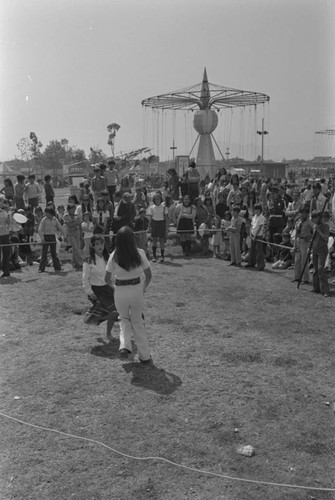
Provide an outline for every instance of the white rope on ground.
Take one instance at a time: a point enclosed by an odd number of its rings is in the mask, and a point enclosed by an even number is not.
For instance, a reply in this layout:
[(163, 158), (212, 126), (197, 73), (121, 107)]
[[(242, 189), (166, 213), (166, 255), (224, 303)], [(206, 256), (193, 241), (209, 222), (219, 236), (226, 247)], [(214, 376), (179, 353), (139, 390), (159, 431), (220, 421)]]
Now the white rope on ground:
[(198, 473), (214, 476), (224, 479), (227, 479), (232, 481), (243, 482), (261, 485), (281, 487), (282, 488), (289, 488), (305, 490), (335, 492), (335, 488), (318, 487), (298, 485), (287, 484), (241, 478), (236, 477), (195, 468), (180, 464), (177, 463), (163, 457), (158, 456), (138, 457), (127, 454), (113, 448), (100, 441), (75, 435), (54, 429), (30, 423), (24, 421), (0, 412), (0, 416), (33, 428), (57, 434), (67, 437), (92, 443), (99, 445), (120, 455), (127, 458), (140, 461), (151, 460), (163, 461), (177, 467), (192, 471)]

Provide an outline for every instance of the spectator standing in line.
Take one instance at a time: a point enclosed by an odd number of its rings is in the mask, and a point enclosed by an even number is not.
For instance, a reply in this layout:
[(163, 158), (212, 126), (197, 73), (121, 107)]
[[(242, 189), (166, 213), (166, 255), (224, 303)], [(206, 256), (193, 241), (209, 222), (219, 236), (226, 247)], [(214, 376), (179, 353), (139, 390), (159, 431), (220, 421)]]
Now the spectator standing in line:
[(177, 234), (179, 235), (182, 248), (183, 254), (187, 256), (191, 256), (191, 245), (192, 235), (194, 232), (194, 225), (196, 214), (196, 208), (191, 204), (189, 195), (185, 195), (182, 202), (176, 207), (177, 229)]
[(169, 189), (172, 197), (175, 201), (179, 200), (179, 191), (180, 181), (177, 172), (174, 168), (170, 168), (168, 171), (169, 177)]
[(50, 175), (46, 175), (44, 178), (45, 181), (44, 188), (46, 200), (46, 206), (47, 206), (49, 202), (55, 203), (54, 202), (55, 193), (51, 182), (51, 177)]
[(108, 191), (109, 195), (111, 201), (113, 201), (114, 193), (116, 192), (116, 188), (119, 181), (119, 175), (115, 167), (116, 163), (112, 159), (108, 161), (108, 168), (104, 171), (104, 176), (106, 180), (106, 187)]
[(17, 210), (22, 209), (24, 210), (25, 208), (24, 196), (25, 190), (25, 176), (23, 175), (18, 175), (17, 178), (17, 182), (14, 187), (14, 202), (17, 209)]
[(10, 202), (13, 202), (14, 198), (14, 187), (11, 179), (10, 178), (6, 178), (5, 180), (4, 178), (4, 187), (0, 190), (0, 194), (4, 194), (5, 198)]
[(2, 264), (2, 274), (0, 278), (10, 277), (10, 261), (11, 247), (7, 246), (10, 242), (9, 231), (10, 217), (8, 212), (6, 209), (5, 198), (1, 197), (0, 200), (0, 253)]
[(193, 161), (189, 164), (189, 168), (188, 168), (185, 173), (186, 175), (186, 179), (188, 187), (188, 194), (190, 199), (190, 203), (193, 204), (195, 198), (200, 196), (199, 195), (199, 189), (200, 175), (198, 170), (197, 170), (195, 161)]
[(329, 225), (328, 226), (329, 216), (328, 212), (321, 213), (323, 212), (319, 210), (315, 210), (311, 215), (311, 219), (314, 225), (315, 236), (313, 242), (313, 251), (312, 255), (313, 265), (313, 292), (322, 294), (327, 298), (329, 295), (329, 288), (327, 272), (325, 268), (325, 264), (328, 253)]
[(147, 213), (149, 221), (148, 231), (151, 231), (152, 241), (152, 248), (153, 256), (152, 261), (156, 262), (157, 258), (156, 254), (157, 250), (157, 241), (159, 240), (161, 255), (160, 262), (163, 263), (164, 259), (165, 241), (168, 228), (168, 211), (167, 207), (163, 203), (163, 199), (159, 192), (154, 194), (153, 200), (153, 204), (147, 209)]
[(324, 208), (327, 200), (326, 196), (322, 194), (321, 190), (322, 188), (320, 183), (316, 183), (313, 187), (313, 195), (311, 199), (310, 206), (311, 213), (316, 210), (321, 212)]
[(113, 223), (113, 232), (117, 232), (121, 227), (126, 226), (133, 228), (134, 219), (136, 215), (136, 211), (134, 203), (132, 201), (132, 194), (128, 192), (124, 192), (121, 200), (118, 206), (117, 212), (117, 216), (114, 216), (115, 225)]
[(27, 199), (27, 203), (34, 208), (38, 207), (40, 194), (40, 189), (37, 183), (35, 183), (35, 175), (31, 173), (28, 177), (28, 184), (26, 184), (25, 189), (25, 194)]
[[(312, 221), (308, 217), (310, 212), (308, 205), (300, 209), (299, 216), (296, 221), (295, 228), (294, 257), (294, 278), (292, 282), (302, 280), (301, 284), (307, 284), (309, 281), (309, 262), (307, 262), (310, 243), (313, 237), (313, 232), (314, 230)], [(301, 276), (303, 268), (304, 268), (304, 272)]]
[(47, 257), (48, 255), (48, 249), (50, 248), (51, 255), (53, 264), (55, 271), (61, 271), (61, 264), (57, 255), (56, 248), (56, 234), (58, 233), (63, 234), (63, 230), (61, 225), (54, 215), (53, 209), (47, 207), (44, 212), (45, 216), (43, 217), (41, 222), (39, 226), (38, 232), (41, 239), (42, 245), (42, 255), (39, 267), (39, 273), (44, 272), (48, 261)]
[(251, 221), (250, 233), (251, 241), (251, 245), (249, 251), (248, 259), (248, 263), (245, 267), (249, 268), (257, 266), (257, 270), (262, 270), (265, 268), (265, 264), (263, 248), (264, 238), (264, 232), (265, 218), (262, 212), (262, 204), (257, 202), (254, 206), (254, 214)]
[(91, 181), (91, 186), (94, 198), (95, 204), (100, 197), (101, 199), (101, 192), (106, 189), (106, 179), (101, 174), (101, 170), (98, 166), (94, 168), (94, 175)]
[(231, 258), (231, 263), (228, 265), (241, 267), (241, 250), (240, 246), (241, 238), (241, 233), (242, 225), (244, 221), (240, 215), (240, 207), (235, 204), (232, 208), (232, 216), (231, 223), (227, 230), (229, 235)]

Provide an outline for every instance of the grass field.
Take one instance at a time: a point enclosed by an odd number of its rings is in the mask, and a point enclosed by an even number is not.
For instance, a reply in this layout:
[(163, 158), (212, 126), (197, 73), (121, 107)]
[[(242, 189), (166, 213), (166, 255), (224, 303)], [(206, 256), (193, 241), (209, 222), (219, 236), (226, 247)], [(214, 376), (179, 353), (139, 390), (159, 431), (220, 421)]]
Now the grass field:
[[(153, 280), (146, 294), (145, 314), (154, 367), (142, 367), (135, 358), (124, 362), (118, 359), (118, 340), (107, 342), (104, 325), (93, 327), (83, 324), (83, 313), (89, 305), (81, 288), (81, 274), (72, 270), (67, 252), (63, 256), (63, 272), (55, 274), (51, 267), (42, 275), (37, 274), (37, 266), (23, 269), (0, 283), (0, 357), (1, 421), (0, 500), (38, 500), (223, 499), (227, 500), (328, 499), (335, 497), (335, 492), (283, 486), (288, 484), (315, 488), (335, 488), (335, 418), (332, 407), (335, 400), (334, 293), (328, 298), (312, 294), (308, 285), (298, 288), (291, 281), (293, 271), (258, 271), (228, 267), (227, 262), (197, 257), (186, 259), (180, 256), (180, 248), (170, 243), (165, 264), (152, 264)], [(242, 445), (251, 445), (256, 453), (251, 457), (240, 455), (237, 448)], [(52, 429), (103, 443), (115, 451), (99, 444), (56, 433)], [(146, 457), (162, 457), (191, 470), (156, 459), (141, 460)], [(31, 427), (8, 417), (49, 429)], [(229, 479), (212, 475), (203, 471), (234, 477)], [(278, 483), (282, 486), (266, 485), (260, 482)], [(249, 479), (256, 483), (242, 482), (236, 479)], [(117, 324), (112, 332), (118, 335)]]

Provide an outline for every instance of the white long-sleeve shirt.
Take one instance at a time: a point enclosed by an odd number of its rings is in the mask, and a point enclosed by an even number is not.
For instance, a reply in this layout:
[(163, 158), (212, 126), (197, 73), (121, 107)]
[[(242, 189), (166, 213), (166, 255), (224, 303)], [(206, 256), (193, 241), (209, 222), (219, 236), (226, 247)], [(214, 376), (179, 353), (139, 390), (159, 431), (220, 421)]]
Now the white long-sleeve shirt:
[(87, 295), (91, 295), (93, 292), (91, 286), (105, 286), (106, 284), (105, 280), (106, 262), (104, 258), (96, 255), (96, 264), (92, 263), (84, 262), (83, 266), (83, 270), (82, 281), (83, 287)]

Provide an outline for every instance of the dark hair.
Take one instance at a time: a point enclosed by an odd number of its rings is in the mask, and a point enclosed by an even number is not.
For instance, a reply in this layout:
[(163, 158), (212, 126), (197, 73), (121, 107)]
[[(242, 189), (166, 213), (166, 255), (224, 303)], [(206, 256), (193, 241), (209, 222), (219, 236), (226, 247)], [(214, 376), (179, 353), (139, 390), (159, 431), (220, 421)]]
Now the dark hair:
[(100, 241), (104, 243), (103, 256), (104, 259), (107, 263), (109, 256), (109, 254), (107, 249), (105, 245), (105, 239), (102, 235), (98, 234), (96, 234), (91, 237), (90, 241), (89, 250), (89, 257), (87, 258), (87, 262), (96, 264), (95, 249), (95, 245), (96, 241)]
[(75, 204), (69, 203), (67, 206), (67, 211), (68, 211), (74, 208), (75, 209), (76, 208)]
[(17, 181), (19, 182), (25, 180), (25, 176), (23, 175), (17, 175)]
[(122, 195), (121, 191), (116, 191), (114, 194), (114, 198), (117, 197), (122, 198)]
[(45, 214), (50, 214), (54, 216), (55, 213), (53, 208), (50, 207), (46, 207), (44, 211)]
[(9, 186), (13, 187), (13, 184), (11, 179), (10, 178), (6, 178), (5, 180), (4, 178), (4, 183), (8, 184)]
[(46, 175), (44, 178), (45, 181), (47, 181), (51, 180), (51, 176), (50, 175)]
[(114, 260), (119, 266), (127, 271), (139, 267), (141, 264), (141, 257), (138, 251), (136, 240), (135, 236), (132, 230), (129, 226), (122, 226), (118, 231), (116, 235), (115, 245)]
[(71, 201), (69, 200), (73, 200), (73, 204), (78, 205), (79, 205), (79, 201), (77, 196), (75, 195), (70, 195), (68, 199), (68, 203), (71, 204)]

